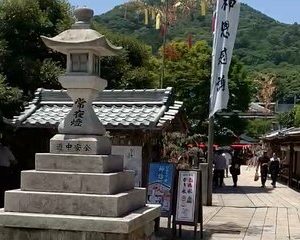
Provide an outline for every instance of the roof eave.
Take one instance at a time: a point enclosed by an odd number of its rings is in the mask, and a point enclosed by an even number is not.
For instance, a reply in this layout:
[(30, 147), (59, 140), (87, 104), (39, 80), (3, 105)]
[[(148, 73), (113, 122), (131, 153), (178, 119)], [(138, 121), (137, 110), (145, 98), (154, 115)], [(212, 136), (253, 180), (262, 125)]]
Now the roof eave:
[(42, 39), (46, 46), (58, 52), (60, 52), (64, 54), (68, 54), (71, 50), (79, 49), (86, 50), (92, 50), (96, 52), (99, 56), (114, 56), (118, 55), (119, 51), (123, 49), (120, 47), (115, 46), (104, 37), (104, 36), (89, 40), (83, 41), (64, 41), (52, 38), (49, 38), (45, 36), (41, 36)]

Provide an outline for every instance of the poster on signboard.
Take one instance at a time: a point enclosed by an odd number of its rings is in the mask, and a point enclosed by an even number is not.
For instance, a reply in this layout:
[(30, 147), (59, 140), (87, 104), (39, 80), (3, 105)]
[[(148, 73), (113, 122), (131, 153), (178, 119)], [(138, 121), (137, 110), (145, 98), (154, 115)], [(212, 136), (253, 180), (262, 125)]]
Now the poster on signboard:
[(142, 183), (142, 146), (121, 146), (113, 145), (112, 148), (112, 154), (117, 155), (123, 155), (124, 157), (124, 169), (127, 170), (133, 170), (135, 173), (135, 185), (136, 187), (140, 187)]
[(198, 209), (199, 205), (198, 196), (198, 184), (199, 179), (197, 171), (179, 171), (178, 180), (177, 198), (176, 211), (175, 221), (180, 222), (194, 223), (198, 221)]
[(149, 170), (148, 178), (147, 197), (147, 202), (154, 204), (161, 204), (161, 212), (162, 216), (168, 216), (172, 215), (172, 201), (174, 185), (175, 168), (174, 164), (168, 163), (150, 163)]

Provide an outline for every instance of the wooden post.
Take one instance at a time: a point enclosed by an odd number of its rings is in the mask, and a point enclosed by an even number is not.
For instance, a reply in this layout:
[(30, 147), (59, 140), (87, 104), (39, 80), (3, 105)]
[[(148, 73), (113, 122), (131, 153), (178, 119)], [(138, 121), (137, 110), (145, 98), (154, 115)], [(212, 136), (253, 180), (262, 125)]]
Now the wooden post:
[(213, 147), (214, 129), (214, 117), (210, 117), (209, 121), (208, 138), (208, 156), (207, 160), (208, 164), (208, 168), (207, 191), (207, 206), (212, 206), (212, 193), (213, 175)]

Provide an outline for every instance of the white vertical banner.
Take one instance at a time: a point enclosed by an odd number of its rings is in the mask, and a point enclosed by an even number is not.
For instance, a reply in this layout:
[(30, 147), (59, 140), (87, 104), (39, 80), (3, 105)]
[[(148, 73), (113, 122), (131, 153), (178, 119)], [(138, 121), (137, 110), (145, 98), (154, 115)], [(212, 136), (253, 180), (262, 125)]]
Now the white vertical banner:
[(239, 0), (217, 0), (216, 13), (214, 24), (214, 39), (213, 43), (212, 64), (211, 86), (210, 99), (210, 108), (209, 117), (212, 117), (217, 111), (228, 108), (227, 107), (229, 99), (228, 76), (229, 69), (232, 57), (233, 49), (234, 45), (239, 21), (240, 9), (240, 4)]

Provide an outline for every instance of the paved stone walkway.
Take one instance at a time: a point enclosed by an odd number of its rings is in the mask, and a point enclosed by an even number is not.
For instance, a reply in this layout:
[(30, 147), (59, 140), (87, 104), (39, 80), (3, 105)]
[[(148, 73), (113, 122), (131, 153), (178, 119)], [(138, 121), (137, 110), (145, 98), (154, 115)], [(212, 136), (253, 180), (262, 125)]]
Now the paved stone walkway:
[[(267, 188), (260, 188), (260, 181), (255, 182), (253, 181), (255, 170), (254, 168), (243, 167), (241, 171), (243, 173), (239, 177), (238, 188), (232, 188), (232, 178), (225, 178), (225, 186), (214, 190), (212, 207), (204, 207), (204, 239), (213, 239), (220, 240), (224, 239), (243, 240), (300, 239), (300, 194), (284, 185), (278, 183), (275, 189), (270, 185), (271, 181), (267, 180)], [(161, 223), (162, 230), (161, 239), (172, 239), (170, 232), (166, 230), (166, 221), (164, 218)], [(182, 239), (193, 239), (193, 228), (189, 227), (183, 227)]]

